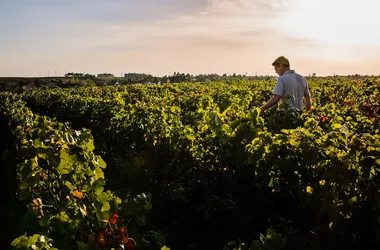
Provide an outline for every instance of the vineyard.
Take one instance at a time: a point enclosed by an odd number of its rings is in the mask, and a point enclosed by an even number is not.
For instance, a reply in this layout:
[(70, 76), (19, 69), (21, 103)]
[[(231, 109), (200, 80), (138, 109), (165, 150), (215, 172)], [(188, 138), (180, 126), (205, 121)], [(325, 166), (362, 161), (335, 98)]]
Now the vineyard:
[(259, 107), (269, 99), (276, 80), (233, 80), (221, 82), (107, 86), (103, 87), (41, 88), (20, 93), (0, 92), (0, 161), (5, 189), (2, 194), (1, 219), (4, 223), (1, 249), (54, 249), (173, 249), (269, 249), (380, 249), (380, 79), (351, 80), (343, 78), (309, 79), (309, 86), (313, 102), (313, 109), (300, 115), (289, 110), (281, 114), (274, 108), (261, 113)]

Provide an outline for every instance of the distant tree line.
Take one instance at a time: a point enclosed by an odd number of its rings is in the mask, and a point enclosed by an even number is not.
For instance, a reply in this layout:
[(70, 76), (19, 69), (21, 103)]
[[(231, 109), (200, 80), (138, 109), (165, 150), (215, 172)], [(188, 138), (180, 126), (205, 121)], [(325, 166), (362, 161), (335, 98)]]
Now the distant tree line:
[(203, 74), (193, 75), (186, 73), (175, 72), (171, 75), (165, 75), (161, 77), (154, 76), (150, 74), (140, 73), (125, 73), (123, 77), (114, 77), (114, 75), (109, 73), (102, 73), (97, 75), (97, 76), (89, 74), (71, 72), (64, 75), (68, 77), (76, 79), (91, 79), (97, 82), (102, 82), (107, 81), (109, 85), (117, 82), (120, 84), (152, 83), (168, 83), (193, 82), (197, 81), (198, 82), (217, 81), (237, 79), (269, 79), (273, 77), (267, 76), (249, 76), (235, 73), (231, 75), (224, 74), (220, 75), (214, 73), (212, 74)]
[(76, 78), (94, 79), (96, 78), (96, 76), (91, 74), (85, 73), (87, 74), (82, 73), (78, 73), (70, 72), (68, 73), (67, 73), (64, 75), (65, 77)]
[(233, 73), (235, 74), (229, 75), (225, 74), (221, 75), (215, 74), (202, 74), (194, 75), (177, 72), (174, 72), (173, 75), (166, 75), (159, 77), (153, 76), (149, 74), (139, 73), (128, 73), (124, 74), (124, 78), (117, 81), (122, 84), (146, 83), (159, 83), (157, 82), (165, 83), (169, 82), (172, 83), (189, 82), (193, 82), (197, 81), (198, 82), (217, 81), (237, 79), (270, 79), (270, 76), (249, 76)]

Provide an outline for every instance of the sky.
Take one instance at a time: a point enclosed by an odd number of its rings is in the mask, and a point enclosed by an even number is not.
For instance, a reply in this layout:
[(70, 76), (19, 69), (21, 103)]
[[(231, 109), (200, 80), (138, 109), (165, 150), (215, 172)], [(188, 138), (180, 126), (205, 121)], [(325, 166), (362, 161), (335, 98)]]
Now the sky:
[(272, 63), (279, 55), (289, 58), (291, 68), (303, 75), (316, 74), (322, 76), (337, 74), (341, 75), (354, 74), (380, 75), (380, 39), (378, 10), (380, 6), (380, 0), (166, 0), (0, 0), (0, 76), (61, 76), (68, 72), (81, 72), (93, 74), (104, 73), (112, 73), (118, 76), (127, 72), (148, 73), (158, 76), (173, 74), (175, 72), (198, 74), (214, 73), (221, 74), (275, 75)]

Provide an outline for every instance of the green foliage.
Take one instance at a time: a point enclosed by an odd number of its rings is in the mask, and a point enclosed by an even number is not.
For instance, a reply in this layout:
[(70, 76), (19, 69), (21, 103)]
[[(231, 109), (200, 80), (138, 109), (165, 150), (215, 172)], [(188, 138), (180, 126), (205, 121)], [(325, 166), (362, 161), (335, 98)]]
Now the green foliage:
[(86, 86), (92, 86), (92, 87), (96, 85), (94, 80), (92, 79), (87, 79), (86, 82)]
[[(235, 243), (235, 249), (314, 249), (358, 248), (367, 249), (380, 247), (380, 206), (379, 197), (380, 120), (379, 115), (380, 86), (378, 80), (355, 81), (344, 79), (314, 79), (310, 84), (314, 109), (301, 115), (290, 110), (279, 112), (274, 108), (263, 113), (257, 108), (270, 98), (274, 80), (254, 81), (240, 80), (221, 82), (118, 86), (39, 90), (23, 93), (22, 98), (33, 111), (26, 109), (16, 96), (4, 94), (2, 103), (10, 116), (21, 146), (20, 155), (26, 159), (18, 168), (19, 177), (26, 184), (20, 184), (20, 198), (34, 202), (34, 215), (43, 218), (54, 211), (56, 203), (70, 211), (58, 210), (59, 227), (69, 232), (80, 231), (86, 225), (97, 225), (117, 212), (128, 224), (128, 231), (140, 246), (155, 249), (164, 247), (162, 235), (143, 231), (146, 227), (162, 228), (170, 239), (169, 246), (174, 249), (190, 249), (193, 244), (200, 248), (221, 248), (230, 240), (241, 238), (252, 244)], [(52, 197), (45, 186), (42, 193), (42, 207), (33, 191), (41, 182), (56, 191)], [(62, 121), (69, 121), (70, 125), (43, 118), (36, 114), (48, 115)], [(44, 173), (52, 174), (48, 186), (44, 178)], [(113, 191), (104, 191), (105, 178)], [(81, 209), (84, 205), (88, 214), (83, 221)], [(53, 225), (50, 218), (43, 225)], [(267, 236), (260, 236), (268, 227)], [(368, 230), (375, 232), (371, 234), (362, 233)], [(208, 242), (199, 243), (207, 236)], [(68, 194), (71, 200), (63, 201)], [(88, 129), (72, 130), (84, 127)]]
[(28, 237), (24, 235), (17, 238), (12, 241), (11, 246), (15, 248), (13, 249), (27, 250), (31, 249), (36, 250), (57, 250), (59, 249), (53, 247), (52, 243), (52, 239), (48, 238), (43, 235), (34, 234), (34, 235)]
[(239, 239), (239, 243), (238, 243), (234, 241), (228, 243), (228, 246), (225, 246), (223, 250), (230, 250), (228, 249), (235, 250), (278, 250), (283, 249), (286, 247), (285, 240), (273, 229), (271, 228), (266, 231), (266, 236), (262, 235), (260, 235), (260, 240), (256, 240), (252, 241), (251, 245), (248, 247), (245, 243), (240, 240)]
[[(150, 197), (144, 194), (138, 196), (131, 202), (126, 200), (123, 202), (133, 208), (122, 212), (122, 200), (109, 190), (104, 192), (105, 178), (103, 170), (107, 167), (105, 161), (93, 152), (95, 148), (93, 138), (88, 129), (75, 130), (62, 123), (57, 122), (46, 117), (34, 114), (19, 100), (17, 95), (6, 94), (0, 96), (4, 115), (9, 118), (11, 126), (18, 141), (19, 152), (18, 157), (23, 160), (17, 166), (18, 188), (18, 197), (27, 204), (28, 211), (21, 227), (29, 233), (37, 232), (47, 239), (54, 241), (54, 245), (61, 249), (71, 249), (78, 242), (86, 242), (89, 237), (95, 234), (102, 225), (102, 221), (107, 220), (114, 214), (125, 213), (127, 219), (138, 211), (150, 209)], [(14, 247), (34, 245), (37, 235), (28, 239), (23, 236), (13, 242)]]

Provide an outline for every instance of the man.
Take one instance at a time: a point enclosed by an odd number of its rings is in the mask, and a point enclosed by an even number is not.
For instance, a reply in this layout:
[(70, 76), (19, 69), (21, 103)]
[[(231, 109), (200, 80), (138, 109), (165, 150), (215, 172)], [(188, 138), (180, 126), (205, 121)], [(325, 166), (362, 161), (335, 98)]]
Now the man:
[(279, 77), (272, 93), (273, 95), (271, 99), (267, 103), (260, 107), (261, 111), (263, 111), (277, 104), (278, 104), (279, 108), (284, 102), (288, 103), (290, 107), (300, 113), (302, 113), (303, 103), (303, 98), (304, 96), (306, 101), (305, 105), (307, 110), (311, 110), (311, 97), (307, 82), (305, 78), (294, 71), (290, 69), (290, 64), (288, 59), (283, 56), (279, 56), (272, 64)]

